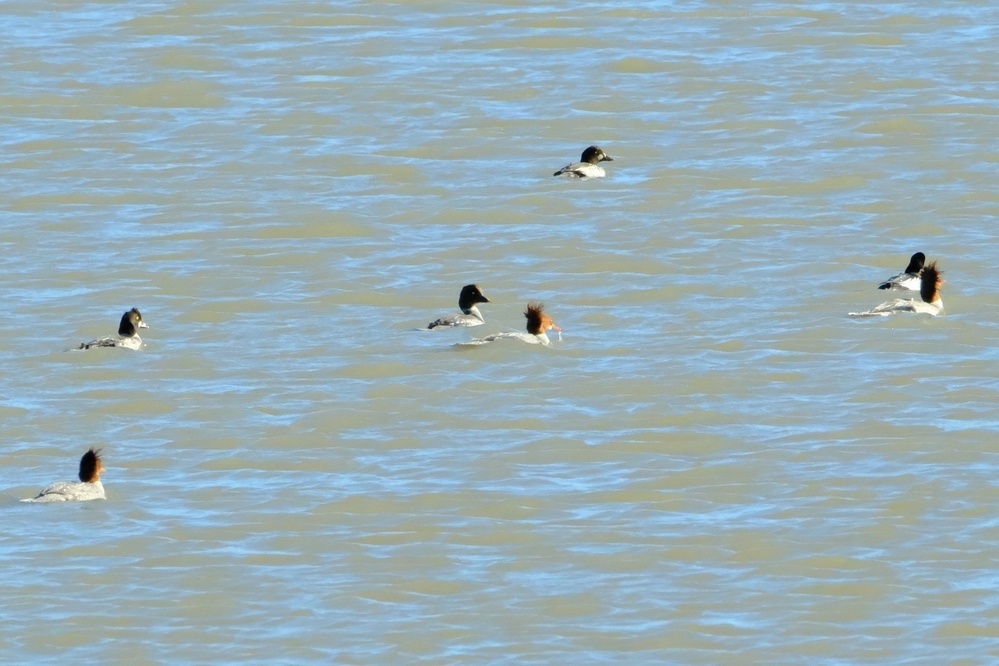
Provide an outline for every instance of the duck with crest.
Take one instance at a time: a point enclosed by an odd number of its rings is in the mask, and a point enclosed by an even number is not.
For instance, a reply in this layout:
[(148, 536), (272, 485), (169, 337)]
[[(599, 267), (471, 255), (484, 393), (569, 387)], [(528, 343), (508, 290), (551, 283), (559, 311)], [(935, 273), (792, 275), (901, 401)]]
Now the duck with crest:
[(64, 481), (55, 483), (45, 488), (35, 497), (20, 500), (24, 502), (44, 503), (68, 501), (86, 501), (100, 499), (105, 499), (105, 492), (100, 480), (100, 476), (104, 469), (99, 449), (90, 448), (81, 458), (78, 472), (79, 482)]
[(539, 344), (547, 347), (551, 347), (551, 341), (547, 335), (547, 331), (552, 330), (558, 332), (560, 341), (562, 330), (544, 310), (544, 304), (532, 302), (527, 305), (524, 315), (527, 321), (526, 332), (507, 332), (494, 334), (466, 342), (460, 345), (482, 345), (501, 339), (515, 339), (531, 344)]
[(851, 316), (880, 316), (885, 317), (900, 313), (921, 313), (936, 316), (943, 313), (943, 303), (940, 294), (940, 289), (943, 284), (942, 273), (937, 266), (937, 262), (934, 261), (922, 268), (919, 291), (920, 299), (902, 299), (898, 298), (880, 304), (868, 311), (856, 313), (847, 313)]

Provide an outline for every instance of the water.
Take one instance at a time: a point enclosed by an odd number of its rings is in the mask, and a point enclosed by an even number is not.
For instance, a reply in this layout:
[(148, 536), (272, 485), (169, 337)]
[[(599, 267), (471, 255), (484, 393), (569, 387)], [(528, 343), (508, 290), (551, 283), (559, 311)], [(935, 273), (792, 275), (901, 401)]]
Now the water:
[[(2, 62), (2, 389), (0, 646), (11, 661), (442, 663), (980, 663), (999, 654), (996, 565), (997, 296), (992, 288), (999, 184), (995, 166), (997, 8), (988, 3), (584, 3), (408, 3), (4, 3)], [(875, 287), (920, 250), (941, 263), (947, 317), (857, 321), (844, 316), (884, 300)], [(17, 502), (52, 481), (70, 478), (88, 446), (105, 447), (107, 502), (32, 507)], [(464, 350), (452, 345), (473, 335), (521, 329), (526, 301), (542, 300), (566, 334), (551, 350), (512, 342)], [(427, 333), (413, 330), (454, 309), (459, 288), (476, 281), (490, 299), (480, 330)], [(113, 331), (122, 312), (134, 305), (149, 323), (144, 351), (64, 349)], [(549, 175), (595, 142), (615, 158), (602, 181), (564, 182)]]

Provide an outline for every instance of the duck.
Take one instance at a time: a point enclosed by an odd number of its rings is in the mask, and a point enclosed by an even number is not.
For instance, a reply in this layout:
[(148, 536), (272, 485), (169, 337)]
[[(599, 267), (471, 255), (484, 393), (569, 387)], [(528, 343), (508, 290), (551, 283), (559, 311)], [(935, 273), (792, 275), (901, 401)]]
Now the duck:
[(943, 313), (943, 303), (940, 294), (940, 289), (943, 284), (942, 274), (935, 261), (923, 267), (920, 278), (919, 299), (894, 299), (881, 304), (866, 312), (854, 313), (847, 313), (851, 316), (889, 316), (894, 314), (911, 312), (937, 316)]
[(36, 497), (19, 500), (23, 502), (43, 503), (67, 501), (86, 501), (106, 498), (104, 489), (99, 477), (104, 470), (103, 462), (100, 456), (100, 449), (91, 448), (81, 457), (78, 476), (81, 482), (72, 482), (66, 481), (54, 483), (41, 491)]
[(565, 176), (571, 178), (595, 178), (604, 177), (606, 173), (599, 163), (605, 161), (615, 161), (611, 157), (606, 154), (601, 148), (595, 145), (591, 145), (582, 152), (580, 162), (568, 164), (554, 173), (553, 176)]
[(121, 347), (136, 350), (140, 349), (143, 344), (137, 329), (150, 327), (143, 321), (140, 311), (134, 307), (132, 309), (124, 313), (120, 321), (118, 332), (118, 337), (107, 337), (80, 344), (78, 350), (85, 350), (97, 347)]
[(427, 330), (463, 327), (472, 327), (484, 324), (484, 317), (476, 306), (480, 303), (490, 303), (489, 299), (484, 296), (476, 284), (469, 284), (462, 288), (459, 295), (458, 305), (462, 313), (442, 317), (428, 324)]
[(545, 311), (542, 303), (529, 302), (524, 314), (527, 321), (526, 332), (507, 332), (494, 334), (466, 342), (459, 345), (477, 345), (486, 344), (501, 339), (516, 339), (531, 344), (538, 344), (551, 348), (551, 341), (547, 335), (547, 331), (552, 330), (556, 331), (560, 341), (562, 330)]
[(925, 261), (925, 255), (921, 252), (916, 252), (911, 257), (909, 263), (903, 272), (893, 276), (879, 285), (877, 289), (886, 290), (901, 290), (920, 291), (920, 279)]

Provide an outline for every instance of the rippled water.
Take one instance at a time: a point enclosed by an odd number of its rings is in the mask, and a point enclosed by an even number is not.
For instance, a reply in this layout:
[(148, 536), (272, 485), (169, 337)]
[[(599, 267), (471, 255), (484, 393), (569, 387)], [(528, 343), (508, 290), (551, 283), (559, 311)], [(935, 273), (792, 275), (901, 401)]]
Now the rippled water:
[[(982, 663), (999, 655), (997, 395), (996, 244), (999, 7), (986, 3), (507, 3), (72, 3), (4, 2), (4, 40), (0, 40), (2, 340), (0, 647), (12, 662), (98, 661), (123, 662), (528, 663)], [(885, 300), (874, 285), (901, 269), (917, 249), (941, 263), (947, 316), (855, 321), (844, 316)], [(17, 503), (51, 481), (71, 478), (86, 447), (104, 446), (108, 501), (62, 506)], [(551, 350), (508, 341), (466, 350), (452, 346), (475, 335), (522, 328), (525, 302), (541, 299), (566, 333)], [(486, 325), (471, 331), (414, 331), (454, 308), (459, 288), (472, 281), (487, 294)], [(135, 305), (150, 324), (144, 351), (64, 349), (113, 331), (122, 312)], [(550, 175), (594, 142), (614, 157), (601, 181), (560, 181)]]

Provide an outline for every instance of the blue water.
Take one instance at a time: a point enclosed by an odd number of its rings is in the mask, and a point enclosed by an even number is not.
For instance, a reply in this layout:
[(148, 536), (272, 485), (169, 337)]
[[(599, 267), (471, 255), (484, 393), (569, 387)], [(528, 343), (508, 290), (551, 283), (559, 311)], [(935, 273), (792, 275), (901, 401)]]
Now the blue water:
[[(999, 203), (995, 159), (997, 9), (985, 3), (637, 3), (519, 5), (500, 3), (135, 3), (122, 5), (3, 4), (0, 236), (2, 498), (0, 645), (11, 662), (244, 663), (982, 663), (999, 653), (996, 570), (997, 304), (992, 279)], [(946, 317), (847, 318), (887, 298), (875, 285), (902, 269), (917, 249), (941, 264)], [(70, 479), (88, 446), (104, 447), (106, 501), (46, 507), (18, 503), (52, 481)], [(454, 343), (523, 326), (526, 302), (542, 300), (565, 334), (549, 349), (506, 341), (469, 349)], [(464, 331), (416, 331), (455, 307), (459, 288), (475, 281), (489, 297), (484, 326)], [(122, 312), (136, 305), (150, 325), (143, 350), (64, 351), (114, 331)], [(566, 181), (550, 175), (594, 142), (614, 157), (601, 181)]]

